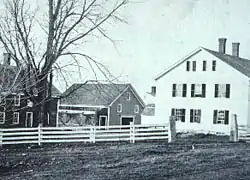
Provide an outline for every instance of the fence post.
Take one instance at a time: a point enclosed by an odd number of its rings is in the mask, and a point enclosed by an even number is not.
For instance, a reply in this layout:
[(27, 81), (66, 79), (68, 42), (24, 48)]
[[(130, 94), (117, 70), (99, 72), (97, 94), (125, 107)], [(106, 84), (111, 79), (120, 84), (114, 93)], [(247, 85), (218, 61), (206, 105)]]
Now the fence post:
[(168, 138), (168, 142), (174, 142), (176, 139), (176, 124), (175, 117), (174, 116), (170, 116), (169, 121), (169, 129)]
[(95, 142), (96, 130), (96, 126), (93, 127), (93, 132), (92, 137), (93, 139), (92, 138), (94, 144)]
[(2, 147), (2, 145), (3, 139), (2, 141), (3, 137), (3, 133), (1, 128), (0, 131), (0, 147)]
[(90, 129), (90, 141), (91, 143), (95, 143), (95, 133), (96, 129), (95, 126), (91, 126)]
[(237, 116), (236, 114), (232, 114), (231, 119), (230, 136), (229, 141), (232, 142), (238, 142), (239, 139), (238, 134), (238, 129)]
[(132, 122), (130, 122), (130, 143), (135, 143), (135, 134), (134, 136), (135, 130), (134, 123)]
[(39, 123), (38, 128), (38, 145), (41, 146), (41, 123)]

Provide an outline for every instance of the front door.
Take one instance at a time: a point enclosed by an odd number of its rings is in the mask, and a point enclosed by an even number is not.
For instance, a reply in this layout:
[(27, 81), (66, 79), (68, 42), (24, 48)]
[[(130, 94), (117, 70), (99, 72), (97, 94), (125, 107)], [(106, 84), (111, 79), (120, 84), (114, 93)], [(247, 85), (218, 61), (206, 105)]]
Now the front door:
[(133, 117), (122, 117), (122, 125), (130, 125), (130, 122), (133, 122)]
[(28, 127), (32, 127), (33, 125), (33, 112), (28, 112), (26, 113), (26, 117), (25, 126)]
[(106, 125), (107, 117), (108, 116), (100, 116), (99, 119), (99, 126), (105, 126)]

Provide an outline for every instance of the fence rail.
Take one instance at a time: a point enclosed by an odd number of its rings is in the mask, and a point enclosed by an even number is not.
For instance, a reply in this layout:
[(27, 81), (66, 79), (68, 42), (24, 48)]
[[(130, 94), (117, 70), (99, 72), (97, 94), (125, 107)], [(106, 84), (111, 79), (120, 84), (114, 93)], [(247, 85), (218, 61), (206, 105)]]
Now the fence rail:
[(131, 124), (124, 126), (96, 126), (74, 127), (47, 127), (27, 128), (12, 128), (0, 129), (0, 145), (15, 144), (32, 144), (32, 143), (40, 145), (43, 143), (53, 143), (76, 142), (84, 142), (93, 143), (97, 142), (128, 141), (131, 143), (135, 143), (136, 141), (164, 139), (168, 140), (169, 136), (169, 125), (137, 125)]

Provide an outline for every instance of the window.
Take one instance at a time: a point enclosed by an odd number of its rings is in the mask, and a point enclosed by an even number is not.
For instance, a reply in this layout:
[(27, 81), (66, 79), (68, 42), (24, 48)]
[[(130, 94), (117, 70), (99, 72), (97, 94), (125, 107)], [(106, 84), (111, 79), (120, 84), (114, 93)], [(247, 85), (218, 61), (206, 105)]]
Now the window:
[(99, 118), (99, 126), (105, 126), (107, 123), (107, 116), (100, 115)]
[(216, 61), (214, 59), (212, 62), (212, 71), (216, 71)]
[(206, 71), (207, 66), (206, 68), (207, 65), (207, 62), (205, 61), (203, 61), (203, 69), (201, 70)]
[(126, 92), (126, 100), (129, 101), (130, 101), (131, 96), (130, 93), (131, 92)]
[(134, 113), (139, 113), (139, 105), (135, 105), (134, 108)]
[(6, 104), (6, 98), (0, 95), (0, 104), (2, 105)]
[(193, 64), (192, 69), (194, 71), (196, 71), (196, 61), (193, 61), (192, 64)]
[(187, 61), (186, 64), (186, 71), (190, 71), (190, 61)]
[(174, 116), (175, 116), (176, 121), (186, 122), (185, 121), (185, 109), (174, 109), (174, 107), (171, 111), (171, 115)]
[(25, 127), (32, 127), (33, 125), (33, 112), (26, 112), (26, 116)]
[(206, 95), (206, 84), (192, 84), (191, 87), (191, 97), (205, 97)]
[(214, 97), (221, 97), (230, 98), (230, 84), (215, 84), (215, 88)]
[(172, 87), (172, 97), (186, 97), (187, 95), (187, 84), (173, 84)]
[(118, 104), (117, 107), (117, 112), (121, 113), (122, 111), (122, 104)]
[(0, 112), (0, 124), (4, 124), (5, 122), (5, 112)]
[(19, 112), (14, 112), (13, 117), (13, 124), (19, 124)]
[(18, 95), (14, 97), (14, 105), (16, 106), (20, 106), (20, 95)]
[(229, 111), (227, 110), (214, 110), (213, 120), (213, 124), (228, 124), (229, 122)]
[(201, 121), (201, 110), (199, 109), (191, 109), (190, 112), (190, 122), (193, 123), (200, 123)]

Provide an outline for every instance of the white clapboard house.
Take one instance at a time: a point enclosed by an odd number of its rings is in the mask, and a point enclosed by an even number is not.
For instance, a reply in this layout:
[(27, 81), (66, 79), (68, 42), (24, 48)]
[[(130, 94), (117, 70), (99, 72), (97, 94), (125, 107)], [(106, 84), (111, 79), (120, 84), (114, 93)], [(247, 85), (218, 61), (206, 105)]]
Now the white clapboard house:
[(250, 126), (250, 106), (249, 102), (250, 96), (250, 60), (239, 57), (239, 43), (232, 43), (232, 54), (226, 54), (226, 38), (219, 38), (219, 44), (218, 51), (211, 50), (203, 47), (198, 48), (160, 74), (155, 79), (157, 88), (156, 105), (156, 118), (161, 123), (165, 123), (169, 122), (169, 116), (175, 115), (177, 122), (176, 124), (177, 130), (199, 130), (220, 132), (224, 132), (228, 133), (230, 130), (230, 125), (233, 114), (237, 114), (238, 124)]

